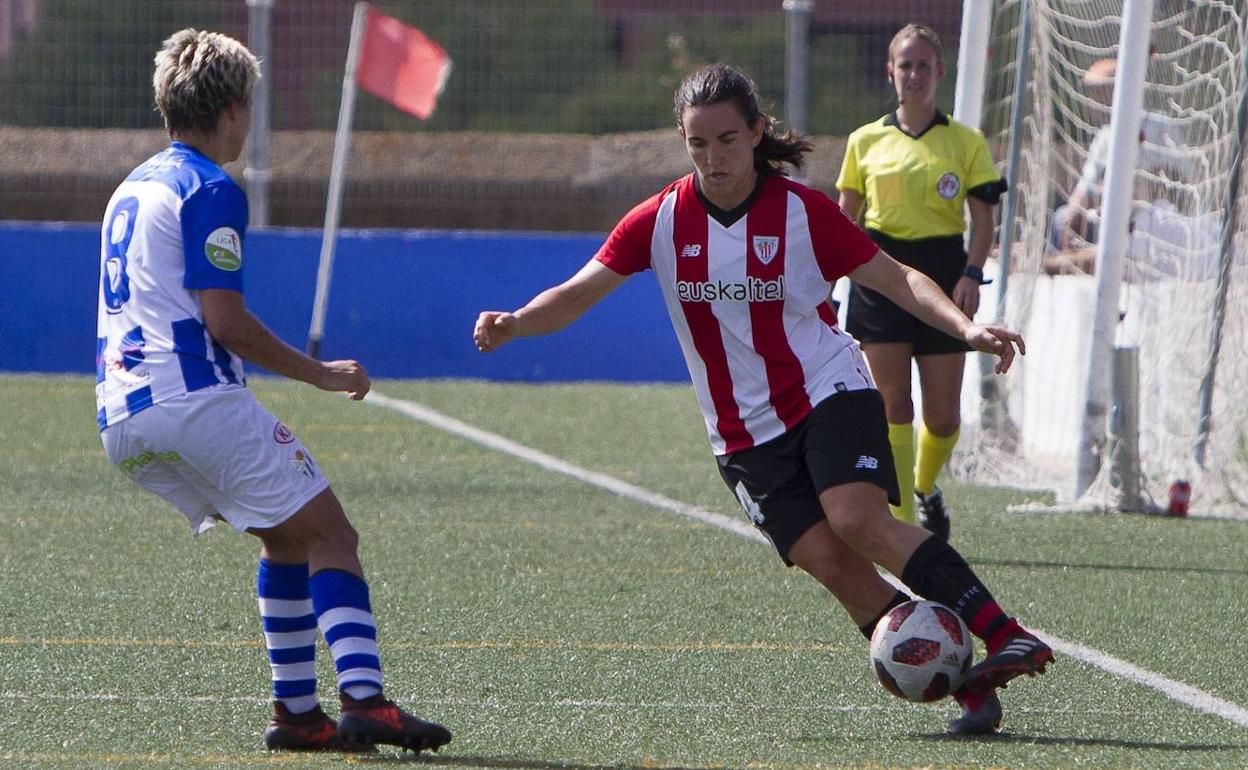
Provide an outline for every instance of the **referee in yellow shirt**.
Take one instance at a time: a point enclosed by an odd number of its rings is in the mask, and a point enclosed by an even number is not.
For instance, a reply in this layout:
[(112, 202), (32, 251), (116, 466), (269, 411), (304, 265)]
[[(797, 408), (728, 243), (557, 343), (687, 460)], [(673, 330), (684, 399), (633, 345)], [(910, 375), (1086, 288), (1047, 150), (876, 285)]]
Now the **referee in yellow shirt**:
[[(984, 265), (993, 239), (993, 208), (1008, 186), (993, 164), (986, 141), (979, 130), (957, 123), (935, 108), (936, 86), (944, 75), (941, 43), (932, 28), (912, 23), (901, 29), (890, 42), (887, 72), (900, 104), (895, 111), (851, 133), (837, 184), (840, 206), (851, 218), (860, 219), (870, 236), (892, 257), (923, 272), (939, 284), (969, 318), (977, 312)], [(919, 321), (880, 294), (855, 284), (851, 286), (846, 329), (861, 343), (884, 401), (903, 503), (892, 511), (901, 519), (914, 522), (916, 498), (923, 527), (948, 540), (949, 518), (936, 478), (953, 452), (960, 426), (960, 395), (967, 345)], [(916, 453), (910, 358), (917, 362), (922, 396), (923, 417)], [(964, 201), (970, 213), (971, 229), (969, 252), (964, 247)]]

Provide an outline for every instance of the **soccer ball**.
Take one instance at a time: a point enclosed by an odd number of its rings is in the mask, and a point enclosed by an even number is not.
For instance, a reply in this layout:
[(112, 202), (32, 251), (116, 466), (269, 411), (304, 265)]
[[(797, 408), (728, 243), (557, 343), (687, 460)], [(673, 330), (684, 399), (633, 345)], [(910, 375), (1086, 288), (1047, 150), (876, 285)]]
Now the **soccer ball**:
[(871, 638), (870, 655), (877, 677), (887, 690), (899, 698), (915, 702), (927, 702), (941, 699), (959, 687), (972, 663), (973, 655), (972, 637), (962, 619), (949, 608), (936, 602), (911, 600), (890, 610), (878, 623)]

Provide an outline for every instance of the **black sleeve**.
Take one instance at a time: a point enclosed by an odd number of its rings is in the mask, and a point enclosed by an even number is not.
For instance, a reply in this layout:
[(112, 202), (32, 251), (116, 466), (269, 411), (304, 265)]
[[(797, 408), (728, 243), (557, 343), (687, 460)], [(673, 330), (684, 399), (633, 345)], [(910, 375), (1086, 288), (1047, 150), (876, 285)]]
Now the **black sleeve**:
[(1007, 181), (1004, 178), (979, 185), (968, 190), (967, 194), (978, 199), (993, 205), (998, 204), (1002, 195), (1009, 189)]

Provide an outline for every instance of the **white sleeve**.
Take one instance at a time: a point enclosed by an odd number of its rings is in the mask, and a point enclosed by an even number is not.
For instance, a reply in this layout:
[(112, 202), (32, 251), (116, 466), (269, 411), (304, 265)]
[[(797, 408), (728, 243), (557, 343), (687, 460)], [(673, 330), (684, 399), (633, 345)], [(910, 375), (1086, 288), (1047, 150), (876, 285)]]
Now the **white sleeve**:
[(1093, 194), (1098, 193), (1103, 182), (1108, 159), (1110, 138), (1109, 126), (1105, 126), (1098, 130), (1089, 148), (1087, 157), (1083, 166), (1077, 186), (1084, 188), (1087, 193)]

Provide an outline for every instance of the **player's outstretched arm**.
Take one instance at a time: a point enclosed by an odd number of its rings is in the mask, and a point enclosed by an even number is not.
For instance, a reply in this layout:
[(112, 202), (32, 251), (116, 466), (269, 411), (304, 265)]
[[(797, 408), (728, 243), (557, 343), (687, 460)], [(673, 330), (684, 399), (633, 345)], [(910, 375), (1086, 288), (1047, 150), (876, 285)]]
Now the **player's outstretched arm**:
[(975, 325), (944, 293), (936, 283), (920, 272), (897, 262), (883, 251), (878, 251), (874, 257), (851, 272), (849, 277), (859, 284), (883, 294), (904, 310), (925, 323), (962, 340), (976, 350), (999, 356), (995, 371), (1000, 374), (1009, 370), (1016, 353), (1025, 354), (1025, 345), (1021, 335), (1003, 327)]
[(241, 293), (225, 289), (204, 289), (200, 294), (205, 326), (215, 340), (248, 362), (283, 376), (305, 382), (327, 391), (347, 393), (354, 401), (364, 398), (371, 386), (369, 375), (361, 363), (353, 360), (319, 361), (304, 354), (281, 340), (247, 309)]
[(518, 337), (543, 335), (562, 329), (582, 315), (626, 280), (626, 276), (616, 273), (595, 259), (591, 259), (583, 268), (565, 282), (540, 293), (522, 308), (513, 312), (497, 311), (482, 311), (474, 325), (473, 340), (480, 352), (490, 352)]

